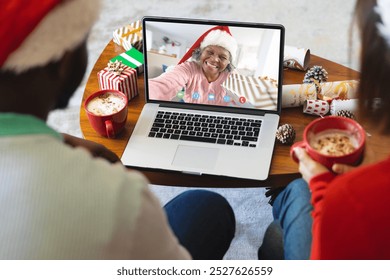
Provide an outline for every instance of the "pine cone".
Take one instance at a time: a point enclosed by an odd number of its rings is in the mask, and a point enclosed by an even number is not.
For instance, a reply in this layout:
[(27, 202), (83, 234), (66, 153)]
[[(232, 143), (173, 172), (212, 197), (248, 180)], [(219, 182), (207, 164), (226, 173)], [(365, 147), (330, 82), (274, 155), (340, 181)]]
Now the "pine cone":
[(341, 110), (336, 112), (336, 116), (339, 116), (354, 119), (352, 120), (356, 120), (356, 118), (354, 114), (352, 114), (354, 113), (348, 110)]
[(286, 124), (279, 126), (276, 133), (276, 137), (279, 142), (283, 144), (291, 144), (294, 142), (295, 138), (296, 135), (295, 130), (292, 125), (288, 124)]
[(319, 82), (317, 83), (326, 82), (328, 78), (328, 74), (326, 70), (321, 66), (315, 65), (307, 71), (304, 77), (303, 83), (312, 83), (315, 81)]

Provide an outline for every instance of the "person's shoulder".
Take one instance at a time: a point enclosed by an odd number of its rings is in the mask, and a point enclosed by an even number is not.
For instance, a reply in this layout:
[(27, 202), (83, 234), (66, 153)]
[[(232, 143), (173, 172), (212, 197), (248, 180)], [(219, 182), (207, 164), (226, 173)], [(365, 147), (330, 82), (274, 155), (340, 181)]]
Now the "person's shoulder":
[(193, 72), (198, 71), (199, 71), (200, 68), (198, 63), (195, 61), (188, 61), (184, 62), (176, 66), (180, 69), (185, 69)]

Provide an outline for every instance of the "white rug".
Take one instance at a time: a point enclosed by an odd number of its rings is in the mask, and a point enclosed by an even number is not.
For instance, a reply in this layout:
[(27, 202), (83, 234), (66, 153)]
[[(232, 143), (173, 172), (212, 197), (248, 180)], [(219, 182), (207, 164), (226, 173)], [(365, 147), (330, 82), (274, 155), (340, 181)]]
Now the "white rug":
[[(144, 15), (153, 15), (202, 18), (281, 23), (286, 27), (286, 45), (310, 48), (312, 53), (334, 61), (344, 65), (356, 68), (355, 63), (348, 60), (348, 31), (350, 24), (354, 1), (333, 1), (311, 0), (280, 0), (276, 1), (256, 0), (205, 0), (191, 1), (169, 0), (162, 1), (158, 0), (130, 1), (126, 0), (103, 0), (103, 10), (99, 20), (91, 31), (89, 39), (89, 63), (86, 76), (88, 77), (93, 65), (103, 49), (112, 37), (112, 32), (117, 28), (140, 18)], [(261, 188), (251, 188), (229, 189), (227, 185), (225, 189), (211, 189), (226, 197), (234, 209), (237, 221), (237, 229), (235, 238), (225, 258), (230, 259), (257, 259), (257, 248), (261, 243), (266, 227), (272, 220), (271, 208), (264, 196), (265, 189)], [(79, 122), (79, 109), (85, 85), (85, 78), (71, 101), (68, 108), (64, 110), (56, 110), (50, 114), (48, 124), (61, 132), (65, 132), (81, 137)], [(150, 187), (160, 200), (162, 205), (174, 196), (187, 189), (182, 187), (154, 186)]]

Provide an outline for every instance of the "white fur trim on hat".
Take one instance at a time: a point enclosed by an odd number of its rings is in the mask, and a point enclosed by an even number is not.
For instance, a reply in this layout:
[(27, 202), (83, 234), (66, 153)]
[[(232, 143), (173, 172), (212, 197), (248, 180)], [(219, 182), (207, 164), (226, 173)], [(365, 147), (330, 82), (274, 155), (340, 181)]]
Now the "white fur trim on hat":
[(42, 66), (52, 62), (57, 61), (63, 56), (65, 52), (73, 49), (79, 45), (86, 37), (90, 29), (98, 16), (100, 8), (100, 1), (92, 0), (67, 0), (55, 7), (37, 26), (28, 36), (23, 42), (21, 46), (12, 53), (9, 56), (1, 68), (3, 70), (7, 70), (20, 73), (34, 67)]
[(200, 45), (201, 50), (202, 49), (210, 45), (213, 45), (222, 47), (229, 51), (232, 57), (232, 62), (234, 62), (237, 54), (237, 42), (234, 37), (227, 33), (227, 32), (220, 30), (214, 30), (207, 34), (207, 35), (204, 39)]

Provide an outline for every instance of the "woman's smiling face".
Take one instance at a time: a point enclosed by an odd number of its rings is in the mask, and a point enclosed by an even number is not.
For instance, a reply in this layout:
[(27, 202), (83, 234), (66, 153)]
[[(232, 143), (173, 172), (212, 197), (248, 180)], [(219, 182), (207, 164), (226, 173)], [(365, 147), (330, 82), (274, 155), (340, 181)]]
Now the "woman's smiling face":
[(211, 45), (204, 48), (201, 54), (200, 59), (201, 64), (203, 70), (206, 75), (216, 75), (225, 70), (228, 65), (229, 65), (230, 61), (230, 53), (225, 48), (218, 46)]

